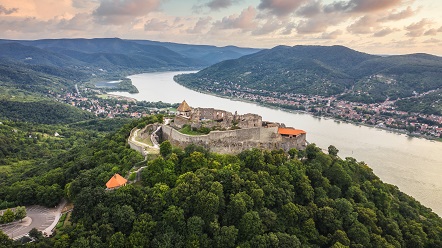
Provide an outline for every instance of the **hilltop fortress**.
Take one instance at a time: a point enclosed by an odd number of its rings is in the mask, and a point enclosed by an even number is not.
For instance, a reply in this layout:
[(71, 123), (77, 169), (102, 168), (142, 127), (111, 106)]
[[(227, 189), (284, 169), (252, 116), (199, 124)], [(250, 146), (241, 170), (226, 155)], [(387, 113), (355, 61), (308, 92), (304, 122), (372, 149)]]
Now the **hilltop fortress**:
[[(306, 148), (306, 132), (302, 130), (286, 127), (285, 124), (262, 121), (262, 117), (256, 114), (249, 114), (240, 115), (226, 111), (209, 108), (191, 108), (184, 100), (177, 109), (176, 117), (167, 125), (162, 125), (161, 130), (157, 136), (162, 140), (169, 140), (173, 146), (184, 147), (191, 144), (200, 145), (214, 152), (231, 154), (235, 154), (245, 150), (253, 148), (270, 149), (282, 149), (287, 151), (291, 148), (302, 149)], [(209, 134), (193, 135), (185, 134), (179, 131), (182, 127), (186, 127), (192, 130), (210, 130)]]

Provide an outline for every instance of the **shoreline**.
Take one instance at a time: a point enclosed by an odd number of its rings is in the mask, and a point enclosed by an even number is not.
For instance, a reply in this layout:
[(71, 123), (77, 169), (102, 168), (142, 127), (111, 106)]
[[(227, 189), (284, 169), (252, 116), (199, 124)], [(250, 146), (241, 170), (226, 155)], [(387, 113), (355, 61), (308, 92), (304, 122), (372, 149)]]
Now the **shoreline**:
[(198, 89), (190, 87), (179, 82), (174, 77), (174, 81), (178, 84), (191, 90), (202, 93), (234, 101), (238, 101), (255, 104), (259, 106), (265, 107), (269, 108), (283, 111), (291, 113), (300, 113), (307, 114), (313, 117), (318, 118), (322, 118), (331, 119), (338, 122), (342, 122), (355, 125), (356, 126), (362, 125), (368, 127), (393, 133), (400, 135), (404, 135), (410, 138), (416, 138), (423, 139), (431, 141), (442, 142), (442, 139), (425, 135), (414, 135), (409, 133), (408, 134), (406, 130), (396, 129), (385, 127), (385, 128), (363, 123), (356, 122), (348, 120), (339, 119), (332, 116), (319, 115), (315, 115), (311, 112), (303, 110), (297, 110), (289, 109), (282, 107), (274, 106), (274, 105), (250, 100), (233, 97), (230, 97), (225, 95), (221, 95), (211, 92), (205, 91)]

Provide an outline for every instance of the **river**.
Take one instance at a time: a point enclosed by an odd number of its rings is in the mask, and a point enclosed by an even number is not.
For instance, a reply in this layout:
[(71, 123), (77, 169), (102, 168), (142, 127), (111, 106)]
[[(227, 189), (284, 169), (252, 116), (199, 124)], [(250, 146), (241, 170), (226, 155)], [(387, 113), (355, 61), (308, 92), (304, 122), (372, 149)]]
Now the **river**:
[(412, 196), (426, 206), (433, 209), (438, 215), (442, 216), (442, 152), (442, 142), (431, 141), (420, 138), (412, 138), (402, 134), (393, 133), (375, 128), (345, 123), (340, 123), (330, 119), (320, 118), (304, 113), (292, 113), (271, 108), (259, 106), (252, 103), (232, 100), (194, 91), (177, 84), (173, 79), (174, 75), (187, 72), (158, 72), (134, 75), (130, 77), (140, 93), (134, 94), (123, 92), (113, 92), (113, 94), (130, 97), (140, 100), (176, 103), (186, 100), (189, 105), (195, 107), (211, 107), (234, 112), (238, 110), (238, 114), (253, 113), (261, 115), (264, 120), (284, 123), (289, 126), (305, 130), (307, 134), (307, 140), (325, 149), (332, 144), (340, 150), (339, 155), (344, 158), (350, 156), (367, 163), (382, 181), (398, 186), (400, 190)]

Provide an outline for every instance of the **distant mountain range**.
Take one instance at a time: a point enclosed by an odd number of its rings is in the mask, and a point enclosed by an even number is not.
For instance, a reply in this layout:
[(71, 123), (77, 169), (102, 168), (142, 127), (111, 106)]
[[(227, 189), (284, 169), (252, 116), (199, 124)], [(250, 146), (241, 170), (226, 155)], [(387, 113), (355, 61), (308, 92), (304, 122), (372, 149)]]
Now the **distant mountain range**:
[(90, 65), (96, 67), (101, 67), (107, 70), (126, 68), (135, 69), (177, 69), (193, 67), (202, 68), (227, 59), (235, 59), (259, 51), (259, 49), (232, 47), (234, 46), (222, 47), (195, 45), (190, 45), (142, 40), (124, 40), (116, 38), (98, 38), (94, 39), (50, 39), (30, 41), (26, 40), (0, 40), (0, 57), (14, 59), (27, 64), (40, 64), (60, 66), (65, 66), (74, 65), (79, 66)]
[(425, 54), (416, 54), (393, 56), (380, 56), (363, 53), (341, 46), (278, 46), (272, 49), (265, 50), (236, 59), (223, 61), (207, 68), (195, 74), (178, 76), (177, 80), (181, 83), (194, 88), (216, 90), (232, 88), (237, 90), (239, 86), (243, 90), (251, 89), (257, 91), (270, 91), (278, 93), (287, 93), (328, 96), (337, 95), (341, 98), (352, 101), (371, 103), (384, 101), (388, 98), (395, 99), (442, 88), (442, 57)]
[(200, 69), (225, 59), (233, 59), (259, 51), (259, 49), (232, 47), (222, 47), (179, 44), (140, 40), (133, 41), (114, 38), (98, 38), (94, 39), (56, 39), (34, 40), (0, 40), (0, 84), (34, 92), (56, 91), (68, 87), (73, 88), (74, 83), (86, 80), (93, 76), (117, 78), (130, 74), (143, 72), (173, 70), (189, 70)]

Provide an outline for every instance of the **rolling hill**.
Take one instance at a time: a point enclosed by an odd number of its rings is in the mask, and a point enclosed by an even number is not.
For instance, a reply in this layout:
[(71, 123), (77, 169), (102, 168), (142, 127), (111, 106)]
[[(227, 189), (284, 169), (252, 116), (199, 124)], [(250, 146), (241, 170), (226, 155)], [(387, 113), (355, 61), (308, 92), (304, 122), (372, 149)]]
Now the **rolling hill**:
[(287, 93), (324, 96), (341, 95), (340, 97), (351, 101), (369, 102), (382, 102), (388, 98), (393, 99), (412, 96), (413, 92), (422, 93), (442, 87), (442, 58), (426, 54), (415, 54), (383, 57), (359, 52), (342, 46), (278, 46), (272, 49), (265, 50), (233, 60), (229, 60), (218, 63), (195, 74), (178, 76), (175, 80), (190, 87), (214, 91), (224, 89), (236, 89), (240, 87), (244, 90), (250, 89), (256, 91), (269, 91), (279, 93)]

